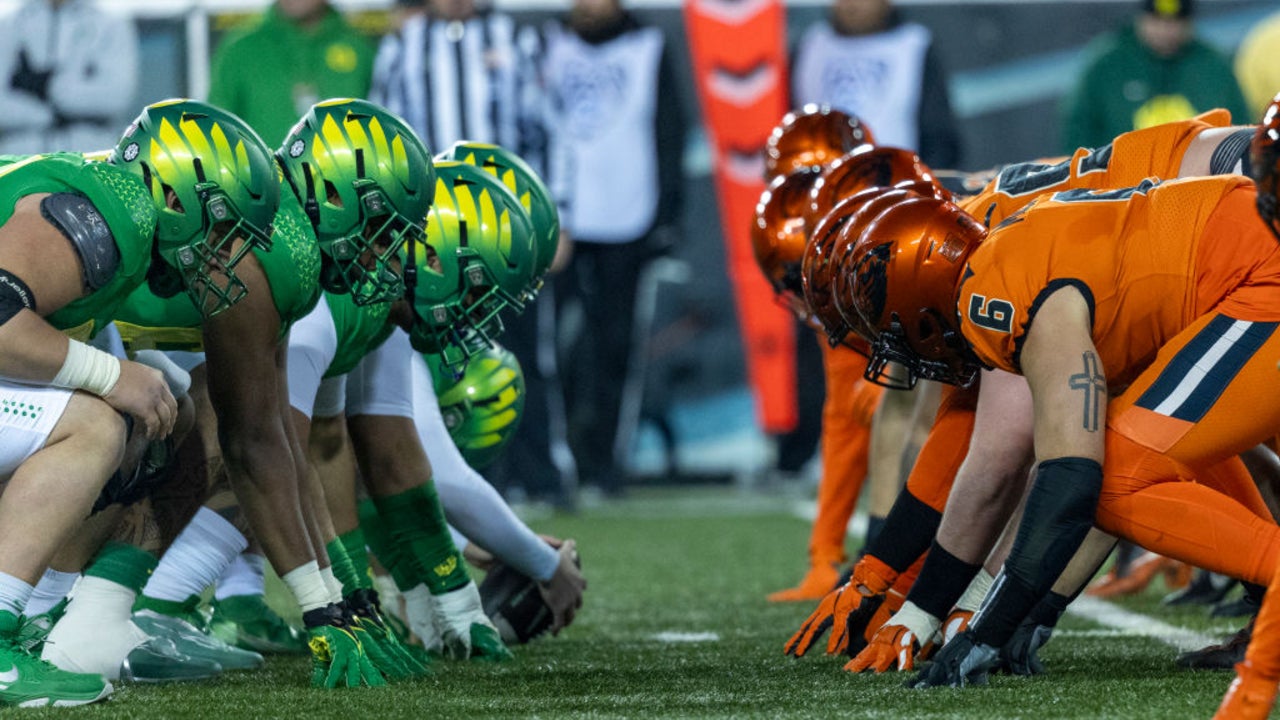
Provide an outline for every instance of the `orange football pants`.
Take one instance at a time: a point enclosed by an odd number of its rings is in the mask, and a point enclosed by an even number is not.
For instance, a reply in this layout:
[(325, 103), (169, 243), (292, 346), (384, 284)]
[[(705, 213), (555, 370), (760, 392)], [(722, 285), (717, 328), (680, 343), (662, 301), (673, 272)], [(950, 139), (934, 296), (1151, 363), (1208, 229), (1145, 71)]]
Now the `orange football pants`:
[(867, 359), (851, 349), (841, 346), (832, 348), (825, 337), (819, 337), (818, 342), (822, 348), (826, 388), (822, 419), (821, 438), (822, 475), (819, 482), (816, 513), (809, 544), (810, 565), (845, 562), (845, 542), (848, 526), (867, 474), (871, 419), (884, 388), (863, 380)]
[(1274, 435), (1280, 424), (1280, 331), (1280, 310), (1277, 306), (1271, 321), (1249, 322), (1214, 312), (1200, 318), (1162, 348), (1155, 361), (1128, 389), (1110, 404), (1102, 489), (1096, 524), (1102, 529), (1158, 553), (1237, 578), (1260, 584), (1269, 582), (1280, 563), (1280, 531), (1236, 455)]

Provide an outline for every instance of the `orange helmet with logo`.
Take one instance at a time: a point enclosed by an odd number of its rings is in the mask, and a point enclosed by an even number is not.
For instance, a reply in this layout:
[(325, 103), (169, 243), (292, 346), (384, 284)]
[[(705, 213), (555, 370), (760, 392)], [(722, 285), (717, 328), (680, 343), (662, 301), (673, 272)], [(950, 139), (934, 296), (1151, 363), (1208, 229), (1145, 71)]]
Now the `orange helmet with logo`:
[(765, 153), (766, 179), (770, 180), (776, 176), (788, 174), (801, 167), (826, 165), (861, 145), (873, 143), (871, 131), (856, 117), (824, 105), (807, 104), (798, 111), (788, 112), (773, 130), (766, 142)]
[(831, 345), (842, 344), (851, 346), (850, 331), (865, 338), (864, 329), (849, 325), (839, 312), (834, 301), (833, 284), (837, 255), (846, 248), (839, 244), (842, 228), (869, 206), (880, 209), (897, 200), (892, 188), (874, 187), (839, 202), (820, 222), (811, 235), (802, 260), (801, 276), (805, 302), (813, 315), (821, 324)]
[(915, 153), (905, 149), (882, 146), (878, 147), (864, 146), (836, 160), (823, 171), (821, 177), (813, 185), (805, 212), (805, 220), (809, 227), (816, 227), (817, 221), (834, 207), (836, 203), (868, 188), (894, 186), (904, 182), (919, 180), (937, 184), (932, 172)]
[(986, 228), (954, 204), (935, 197), (918, 196), (901, 199), (869, 219), (860, 229), (854, 222), (846, 230), (859, 233), (854, 246), (836, 269), (850, 286), (838, 309), (871, 332), (872, 355), (865, 377), (884, 383), (884, 368), (891, 362), (904, 366), (907, 374), (901, 385), (909, 388), (920, 378), (965, 386), (972, 382), (981, 366), (963, 338), (955, 306), (957, 289), (969, 257), (986, 236)]
[(1252, 177), (1257, 187), (1257, 207), (1259, 214), (1280, 241), (1280, 94), (1277, 94), (1266, 110), (1251, 143), (1251, 160)]
[(800, 268), (806, 241), (806, 234), (802, 209), (807, 203), (811, 186), (821, 173), (818, 167), (805, 167), (774, 179), (762, 194), (757, 205), (751, 231), (751, 238), (756, 261), (776, 293), (792, 292), (797, 296), (803, 293), (800, 277)]

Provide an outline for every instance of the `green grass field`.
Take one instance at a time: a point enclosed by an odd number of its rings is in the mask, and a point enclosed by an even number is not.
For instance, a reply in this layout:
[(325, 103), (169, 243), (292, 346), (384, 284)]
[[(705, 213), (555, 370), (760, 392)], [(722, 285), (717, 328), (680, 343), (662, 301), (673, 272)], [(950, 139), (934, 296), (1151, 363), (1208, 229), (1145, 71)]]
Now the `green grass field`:
[[(683, 489), (635, 493), (635, 498), (604, 507), (533, 522), (536, 530), (577, 538), (590, 586), (578, 621), (561, 636), (516, 649), (516, 661), (499, 665), (436, 662), (434, 677), (374, 690), (320, 691), (307, 687), (307, 663), (302, 659), (273, 659), (263, 673), (231, 675), (209, 684), (164, 687), (124, 686), (107, 704), (69, 711), (28, 711), (24, 716), (73, 714), (78, 718), (120, 717), (457, 718), (500, 717), (833, 717), (904, 719), (927, 718), (1210, 718), (1231, 678), (1229, 672), (1183, 672), (1172, 664), (1175, 650), (1157, 639), (1113, 632), (1069, 615), (1043, 654), (1051, 674), (1033, 679), (997, 677), (985, 689), (910, 691), (901, 688), (904, 675), (856, 676), (841, 672), (842, 659), (818, 656), (797, 661), (783, 656), (781, 645), (809, 612), (809, 605), (770, 606), (763, 595), (795, 580), (802, 569), (808, 525), (789, 513), (791, 501), (732, 490)], [(1216, 635), (1239, 626), (1233, 621), (1207, 620), (1203, 610), (1165, 611), (1157, 606), (1161, 588), (1124, 605), (1170, 624)]]

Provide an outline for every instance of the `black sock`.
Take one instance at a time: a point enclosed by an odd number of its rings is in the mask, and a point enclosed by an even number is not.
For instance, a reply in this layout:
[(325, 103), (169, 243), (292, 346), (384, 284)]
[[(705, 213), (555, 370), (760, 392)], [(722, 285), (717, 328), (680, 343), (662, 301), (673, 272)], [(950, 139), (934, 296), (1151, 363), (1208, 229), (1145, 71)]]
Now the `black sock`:
[(965, 562), (950, 553), (935, 540), (930, 547), (919, 576), (907, 596), (907, 600), (940, 620), (945, 618), (981, 568), (981, 564)]

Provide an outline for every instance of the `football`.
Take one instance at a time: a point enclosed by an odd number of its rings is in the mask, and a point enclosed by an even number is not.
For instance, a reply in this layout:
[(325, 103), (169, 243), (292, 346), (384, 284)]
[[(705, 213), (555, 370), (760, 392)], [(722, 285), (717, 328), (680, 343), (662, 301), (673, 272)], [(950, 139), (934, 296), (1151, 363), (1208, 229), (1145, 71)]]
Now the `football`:
[[(499, 561), (488, 573), (479, 588), (484, 612), (498, 629), (504, 642), (508, 644), (524, 644), (546, 633), (551, 627), (553, 620), (552, 614), (538, 589), (538, 583), (534, 579)], [(580, 566), (580, 558), (575, 557), (575, 562)]]

